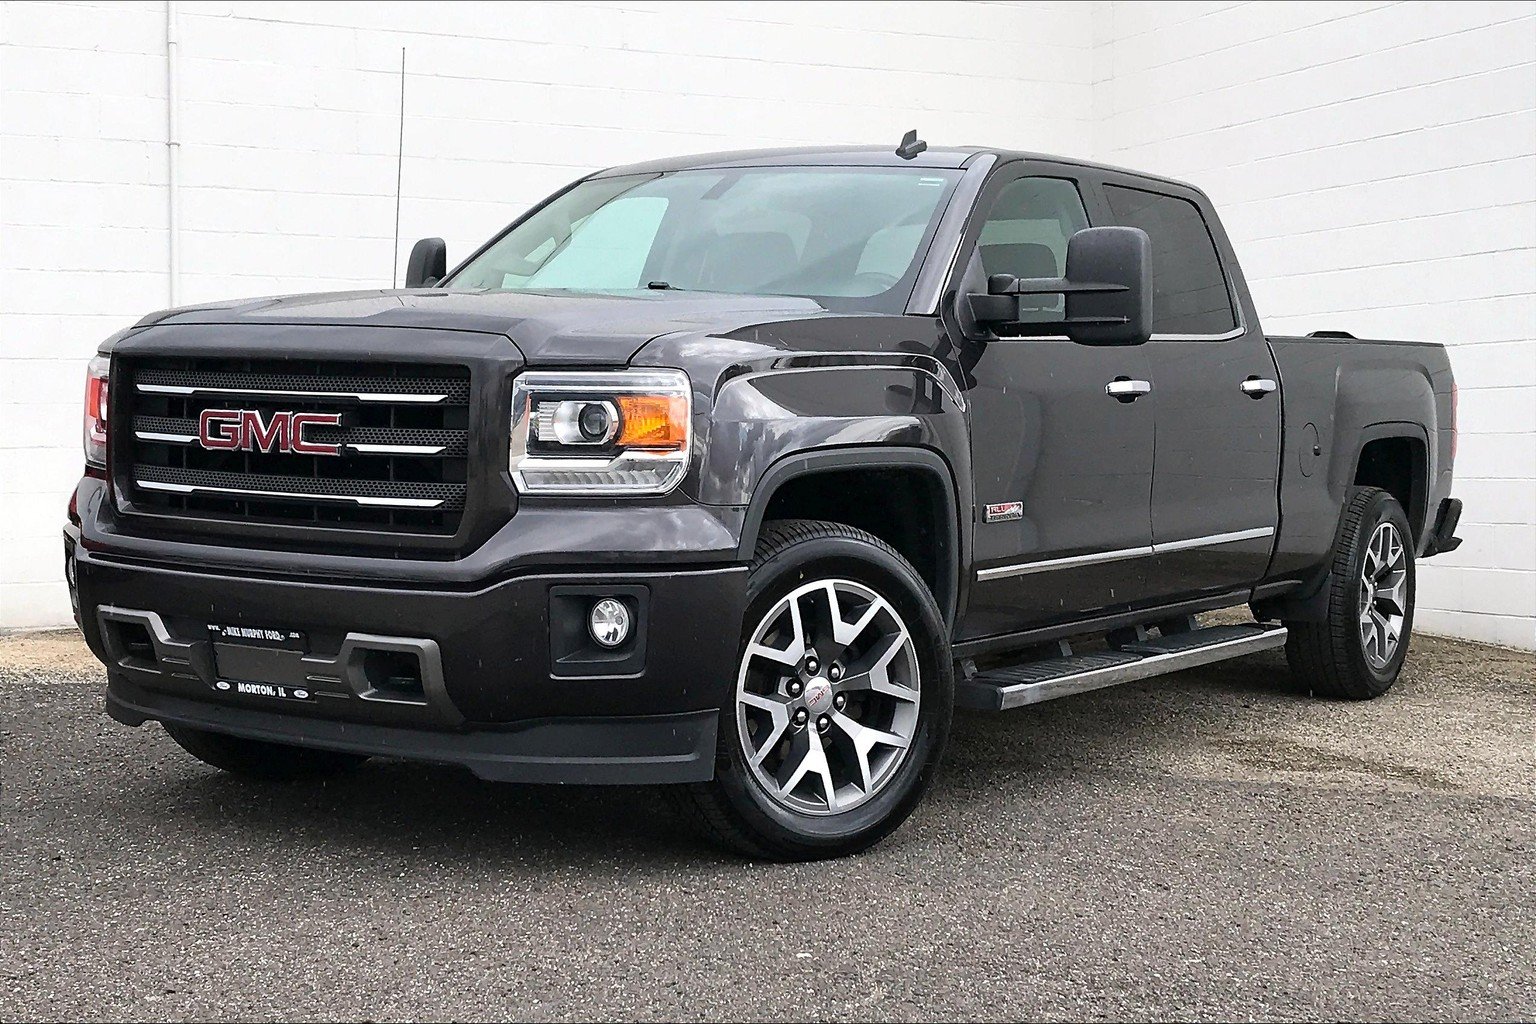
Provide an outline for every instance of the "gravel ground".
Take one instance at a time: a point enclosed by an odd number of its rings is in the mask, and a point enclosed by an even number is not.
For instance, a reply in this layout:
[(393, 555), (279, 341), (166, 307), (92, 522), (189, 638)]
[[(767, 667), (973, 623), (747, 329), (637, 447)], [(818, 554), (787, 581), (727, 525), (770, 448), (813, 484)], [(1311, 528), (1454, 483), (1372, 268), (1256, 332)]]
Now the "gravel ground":
[(881, 848), (844, 862), (788, 866), (749, 864), (694, 841), (657, 791), (524, 788), (486, 784), (456, 770), (378, 762), (329, 785), (259, 786), (226, 778), (186, 758), (159, 728), (123, 729), (101, 712), (101, 673), (70, 635), (0, 639), (0, 1018), (641, 1018), (645, 1019), (1278, 1018), (1510, 1019), (1536, 1016), (1536, 656), (1420, 637), (1396, 691), (1366, 706), (1319, 701), (1295, 690), (1275, 652), (997, 716), (962, 713), (954, 730), (946, 772), (912, 820)]

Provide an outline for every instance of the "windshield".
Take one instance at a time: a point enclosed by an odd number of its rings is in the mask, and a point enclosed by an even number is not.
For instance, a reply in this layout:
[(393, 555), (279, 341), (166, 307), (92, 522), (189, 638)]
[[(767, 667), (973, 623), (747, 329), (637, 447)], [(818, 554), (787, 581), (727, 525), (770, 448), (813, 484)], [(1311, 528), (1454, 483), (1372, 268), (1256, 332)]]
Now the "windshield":
[(794, 168), (696, 170), (586, 180), (559, 196), (496, 241), (446, 282), (453, 289), (606, 292), (659, 288), (744, 294), (809, 296), (832, 308), (902, 312), (929, 237), (960, 172), (909, 168)]

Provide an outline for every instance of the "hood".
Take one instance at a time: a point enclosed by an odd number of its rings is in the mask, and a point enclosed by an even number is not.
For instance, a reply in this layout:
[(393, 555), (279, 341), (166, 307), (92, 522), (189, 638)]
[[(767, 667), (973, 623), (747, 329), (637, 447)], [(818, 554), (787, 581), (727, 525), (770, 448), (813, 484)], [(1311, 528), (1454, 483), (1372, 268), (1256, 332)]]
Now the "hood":
[(647, 342), (659, 336), (681, 331), (718, 335), (764, 323), (833, 315), (811, 299), (660, 290), (618, 294), (571, 294), (540, 292), (477, 292), (425, 289), (325, 293), (226, 302), (162, 311), (144, 318), (137, 326), (198, 324), (209, 325), (340, 325), (457, 330), (505, 335), (524, 355), (529, 365), (619, 365), (627, 363)]

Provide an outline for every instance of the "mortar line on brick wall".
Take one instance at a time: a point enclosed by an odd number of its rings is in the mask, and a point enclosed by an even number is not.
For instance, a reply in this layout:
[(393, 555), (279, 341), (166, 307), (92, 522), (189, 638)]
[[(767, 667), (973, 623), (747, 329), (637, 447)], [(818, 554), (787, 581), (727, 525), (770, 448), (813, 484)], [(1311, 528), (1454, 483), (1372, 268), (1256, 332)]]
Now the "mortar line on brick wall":
[[(1392, 303), (1384, 305), (1310, 310), (1280, 314), (1271, 312), (1265, 317), (1266, 321), (1307, 317), (1320, 317), (1373, 312), (1381, 310), (1409, 310), (1421, 307), (1442, 306), (1448, 301), (1485, 301), (1508, 298), (1530, 299), (1530, 291), (1513, 292), (1502, 292), (1485, 295), (1457, 296), (1453, 299), (1444, 299), (1415, 303)], [(1274, 278), (1253, 277), (1248, 279), (1251, 289), (1258, 290), (1256, 286)], [(1491, 343), (1505, 344), (1526, 339), (1520, 338), (1503, 338)], [(1457, 345), (1474, 345), (1484, 343), (1477, 340), (1468, 340)]]
[[(1402, 0), (1394, 2), (1383, 3), (1361, 10), (1353, 11), (1305, 24), (1277, 33), (1239, 41), (1207, 50), (1195, 51), (1170, 60), (1134, 69), (1131, 73), (1138, 74), (1156, 71), (1188, 61), (1206, 57), (1249, 46), (1259, 46), (1270, 47), (1278, 40), (1290, 35), (1308, 31), (1354, 18), (1366, 16), (1395, 7), (1403, 6)], [(1221, 16), (1227, 9), (1220, 12), (1207, 12), (1195, 20)], [(1109, 45), (1113, 45), (1119, 40), (1111, 40)], [(1160, 27), (1155, 32), (1164, 30)]]
[[(1468, 207), (1462, 209), (1341, 224), (1336, 224), (1332, 227), (1312, 229), (1281, 234), (1253, 236), (1245, 236), (1243, 244), (1248, 245), (1263, 241), (1303, 238), (1309, 235), (1328, 235), (1335, 236), (1348, 231), (1394, 224), (1407, 224), (1420, 221), (1464, 216), (1469, 213), (1506, 210), (1512, 207), (1531, 207), (1536, 211), (1536, 194), (1532, 198)], [(1232, 207), (1242, 204), (1228, 204)]]
[[(651, 54), (667, 57), (683, 57), (695, 60), (778, 67), (796, 67), (888, 75), (893, 69), (885, 65), (843, 64), (811, 60), (795, 60), (780, 56), (757, 56), (648, 48), (642, 49), (620, 46), (562, 43), (545, 40), (506, 37), (495, 39), (497, 43), (605, 54)], [(1059, 84), (1059, 79), (1031, 79), (1004, 73), (979, 74), (962, 71), (929, 71), (907, 68), (904, 73), (926, 77), (959, 78), (993, 82), (1000, 79), (1014, 83)], [(238, 19), (259, 24), (274, 24), (303, 29), (321, 28), (364, 33), (376, 33), (389, 39), (398, 37), (401, 33), (384, 30), (363, 29), (320, 21), (295, 21), (240, 15)], [(409, 35), (485, 43), (485, 37), (413, 28)], [(1056, 46), (1042, 42), (1042, 48), (1061, 49), (1073, 54), (1085, 48)], [(226, 60), (243, 63), (258, 63), (237, 58), (205, 57), (201, 60)], [(386, 68), (358, 69), (384, 73)], [(188, 12), (188, 17), (211, 17), (206, 15)], [(496, 80), (474, 75), (476, 81)]]
[[(989, 34), (957, 35), (940, 32), (920, 31), (907, 32), (876, 25), (837, 26), (833, 25), (808, 26), (797, 22), (781, 22), (768, 19), (748, 19), (729, 16), (712, 18), (707, 15), (696, 20), (698, 24), (707, 24), (711, 21), (742, 25), (774, 25), (793, 30), (813, 29), (855, 35), (888, 36), (905, 40), (942, 39), (960, 42), (986, 42), (995, 37)], [(646, 52), (670, 55), (690, 55), (689, 51), (602, 45), (590, 46), (560, 42), (548, 37), (508, 35), (494, 36), (427, 29), (412, 29), (408, 34), (472, 42), (523, 43), (531, 45), (597, 49), (619, 52)], [(340, 22), (267, 16), (257, 13), (243, 13), (232, 15), (186, 12), (194, 16), (222, 20), (233, 20), (303, 29), (317, 27), (338, 31), (399, 37), (400, 31)], [(1074, 51), (1092, 48), (1060, 43), (1043, 43), (1047, 48)], [(612, 14), (612, 8), (569, 3), (572, 8)], [(635, 8), (630, 13), (652, 17), (658, 12)], [(1012, 5), (991, 4), (995, 6), (1017, 9)]]
[[(1405, 93), (1473, 79), (1502, 74), (1536, 65), (1536, 61), (1527, 60), (1465, 74), (1449, 76), (1405, 87), (1357, 93), (1338, 99), (1238, 121), (1231, 121), (1212, 126), (1197, 128), (1177, 134), (1155, 136), (1156, 144), (1164, 145), (1219, 132), (1265, 124), (1286, 118), (1303, 117), (1327, 110), (1382, 97), (1396, 97)], [(1501, 113), (1517, 113), (1536, 109), (1536, 107), (1522, 107)], [(1131, 111), (1117, 113), (1111, 117), (1129, 116)], [(1128, 143), (1133, 146), (1151, 144), (1146, 141)], [(1462, 119), (1440, 123), (1454, 124), (1465, 123)], [(1206, 93), (1194, 98), (1202, 98)]]
[[(1449, 127), (1464, 127), (1468, 124), (1480, 124), (1486, 121), (1497, 121), (1501, 118), (1527, 118), (1536, 113), (1527, 108), (1520, 111), (1502, 111), (1497, 114), (1487, 114), (1450, 121), (1430, 127), (1406, 127), (1395, 132), (1387, 132), (1335, 143), (1307, 147), (1307, 155), (1324, 154), (1333, 149), (1346, 149), (1351, 146), (1365, 146), (1370, 143), (1422, 134)], [(1227, 170), (1235, 170), (1241, 167), (1251, 167), (1277, 160), (1286, 160), (1296, 154), (1276, 154), (1271, 157), (1260, 157), (1234, 164), (1227, 164)], [(1466, 164), (1452, 164), (1458, 168)]]
[[(1438, 174), (1449, 174), (1466, 169), (1485, 168), (1506, 163), (1530, 162), (1536, 166), (1536, 154), (1498, 157), (1493, 159), (1409, 172), (1395, 175), (1374, 175), (1369, 184), (1373, 187), (1383, 182), (1404, 182), (1413, 179)], [(1338, 184), (1323, 186), (1250, 199), (1229, 200), (1224, 203), (1226, 208), (1233, 209), (1250, 206), (1260, 203), (1310, 196), (1339, 191), (1360, 188), (1363, 184), (1358, 179)]]
[[(1218, 18), (1237, 10), (1254, 7), (1259, 2), (1270, 2), (1270, 0), (1242, 0), (1242, 2), (1230, 3), (1197, 13), (1189, 17), (1173, 19), (1159, 24), (1151, 28), (1114, 36), (1111, 42), (1125, 42), (1162, 32), (1169, 31), (1210, 18)], [(1371, 13), (1376, 10), (1396, 5), (1392, 3), (1385, 3), (1373, 8), (1368, 8), (1355, 14)], [(1117, 11), (1123, 4), (1119, 2), (1112, 2), (1108, 4), (1111, 11)], [(1261, 40), (1246, 40), (1237, 45), (1242, 45)], [(1139, 0), (1137, 6), (1145, 6)]]
[[(1465, 169), (1484, 168), (1503, 163), (1531, 161), (1536, 160), (1536, 154), (1510, 154), (1482, 160), (1476, 160), (1396, 174), (1374, 174), (1367, 184), (1356, 177), (1335, 185), (1322, 185), (1249, 200), (1239, 200), (1223, 203), (1228, 207), (1248, 206), (1254, 203), (1293, 198), (1362, 187), (1362, 184), (1377, 185), (1383, 182), (1396, 182), (1437, 174), (1448, 174)], [(1217, 167), (1202, 166), (1182, 169), (1178, 172), (1183, 178), (1202, 177), (1208, 179), (1226, 174), (1233, 168), (1230, 164)], [(1135, 161), (1137, 157), (1132, 148), (1111, 150), (1105, 159), (1111, 162)], [(1312, 150), (1294, 152), (1264, 159), (1285, 159), (1308, 155)], [(1454, 128), (1470, 122), (1456, 122), (1436, 127), (1441, 128)], [(1206, 192), (1219, 191), (1220, 187), (1207, 184)], [(1494, 117), (1512, 116), (1505, 114)]]
[[(1157, 102), (1117, 108), (1109, 116), (1114, 117), (1154, 109), (1165, 109), (1179, 102), (1214, 97), (1221, 93), (1248, 88), (1295, 75), (1300, 75), (1352, 62), (1378, 58), (1382, 55), (1411, 47), (1432, 44), (1461, 35), (1501, 28), (1522, 20), (1536, 20), (1536, 15), (1522, 15), (1502, 21), (1486, 22), (1447, 33), (1419, 37), (1383, 50), (1373, 50), (1363, 53), (1358, 52), (1318, 63), (1309, 63), (1304, 66), (1244, 80), (1240, 83), (1164, 97)], [(1436, 84), (1463, 76), (1452, 76), (1416, 84), (1412, 87)], [(1501, 70), (1533, 63), (1529, 60), (1485, 70)], [(1391, 93), (1398, 90), (1387, 89), (1380, 92), (1361, 95), (1379, 95)], [(1317, 108), (1308, 107), (1284, 113), (1296, 113)], [(1171, 64), (1183, 63), (1187, 58), (1181, 58)], [(1127, 77), (1143, 73), (1130, 72)]]
[(1325, 277), (1336, 278), (1343, 274), (1365, 272), (1388, 268), (1442, 264), (1481, 257), (1532, 252), (1536, 252), (1536, 246), (1515, 246), (1506, 248), (1479, 251), (1449, 256), (1440, 256), (1401, 260), (1391, 260), (1372, 263), (1368, 266), (1356, 266), (1340, 269), (1303, 271), (1295, 273), (1269, 274), (1258, 280), (1266, 281), (1296, 281), (1314, 277)]

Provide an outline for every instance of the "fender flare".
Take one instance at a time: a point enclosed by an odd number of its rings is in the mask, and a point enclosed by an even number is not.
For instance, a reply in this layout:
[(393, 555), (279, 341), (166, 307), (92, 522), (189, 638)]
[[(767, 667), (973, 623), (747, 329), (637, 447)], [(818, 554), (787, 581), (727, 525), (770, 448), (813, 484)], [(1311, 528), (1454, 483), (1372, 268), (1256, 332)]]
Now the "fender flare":
[(943, 547), (937, 560), (942, 573), (939, 581), (941, 592), (935, 595), (947, 626), (954, 626), (960, 599), (961, 565), (966, 553), (959, 512), (959, 494), (952, 468), (944, 457), (931, 449), (901, 446), (864, 446), (856, 447), (816, 449), (784, 456), (770, 465), (756, 482), (742, 525), (737, 557), (744, 561), (751, 561), (770, 499), (786, 483), (797, 478), (838, 470), (882, 468), (912, 469), (932, 476), (937, 482), (944, 499), (941, 503), (943, 515), (939, 536)]
[(1404, 512), (1413, 531), (1416, 544), (1420, 546), (1428, 540), (1433, 524), (1432, 492), (1436, 469), (1434, 448), (1431, 443), (1429, 431), (1424, 425), (1409, 421), (1379, 421), (1368, 425), (1362, 429), (1357, 440), (1353, 459), (1347, 468), (1349, 486), (1352, 484), (1366, 446), (1373, 441), (1387, 439), (1404, 439), (1415, 443), (1423, 464), (1415, 467), (1414, 490), (1414, 507), (1405, 507)]

